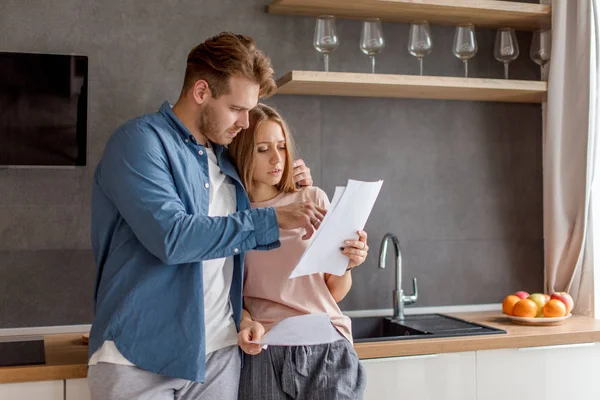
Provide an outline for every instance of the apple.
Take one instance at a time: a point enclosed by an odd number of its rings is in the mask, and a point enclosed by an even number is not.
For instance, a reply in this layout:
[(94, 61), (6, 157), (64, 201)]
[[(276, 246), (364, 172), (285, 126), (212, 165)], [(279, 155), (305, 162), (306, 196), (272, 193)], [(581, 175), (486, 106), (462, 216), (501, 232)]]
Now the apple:
[(523, 291), (519, 291), (514, 294), (514, 295), (520, 298), (520, 299), (524, 299), (530, 296), (531, 295), (527, 292)]
[(556, 292), (551, 295), (551, 299), (555, 299), (559, 300), (564, 303), (567, 309), (567, 315), (571, 312), (574, 306), (574, 302), (571, 296), (566, 292)]
[(537, 306), (537, 313), (536, 317), (542, 317), (543, 315), (543, 308), (546, 303), (546, 299), (542, 293), (533, 293), (527, 298), (535, 302)]
[(546, 303), (551, 299), (551, 296), (547, 294), (544, 293), (543, 295), (545, 299)]

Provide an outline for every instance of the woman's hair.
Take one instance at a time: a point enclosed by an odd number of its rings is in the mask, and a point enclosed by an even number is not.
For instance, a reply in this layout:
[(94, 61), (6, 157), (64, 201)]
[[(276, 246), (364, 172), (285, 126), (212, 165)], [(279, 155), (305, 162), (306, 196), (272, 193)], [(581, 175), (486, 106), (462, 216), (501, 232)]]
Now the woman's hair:
[(292, 136), (287, 125), (279, 113), (273, 108), (264, 104), (260, 103), (249, 112), (249, 128), (241, 130), (228, 147), (229, 154), (237, 169), (243, 184), (249, 194), (252, 188), (252, 178), (253, 174), (256, 142), (256, 135), (261, 125), (267, 121), (271, 121), (279, 124), (283, 132), (286, 143), (286, 159), (281, 180), (277, 186), (278, 192), (294, 192), (297, 190), (293, 175), (293, 165), (295, 150)]
[(273, 71), (270, 60), (264, 53), (257, 49), (254, 40), (247, 36), (226, 32), (224, 32), (208, 39), (191, 50), (188, 56), (182, 92), (187, 92), (199, 80), (206, 80), (214, 98), (229, 93), (230, 89), (229, 85), (231, 77), (236, 76), (242, 77), (256, 83), (260, 86), (259, 97), (263, 98), (271, 96), (276, 90), (276, 85), (273, 79)]

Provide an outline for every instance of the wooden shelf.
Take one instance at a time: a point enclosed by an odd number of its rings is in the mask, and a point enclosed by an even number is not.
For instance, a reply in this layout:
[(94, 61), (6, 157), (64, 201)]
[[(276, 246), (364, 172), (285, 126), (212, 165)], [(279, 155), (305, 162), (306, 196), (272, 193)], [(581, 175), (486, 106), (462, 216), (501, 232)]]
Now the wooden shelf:
[(384, 21), (401, 22), (410, 22), (416, 20), (426, 20), (433, 24), (446, 25), (453, 25), (469, 22), (479, 26), (492, 28), (505, 27), (512, 27), (518, 30), (531, 30), (550, 27), (551, 23), (551, 6), (538, 4), (491, 0), (274, 0), (268, 8), (268, 13), (277, 14), (311, 16), (316, 16), (324, 14), (331, 14), (341, 18), (361, 19), (371, 17), (378, 17)]
[(307, 71), (292, 71), (277, 81), (278, 89), (277, 94), (346, 96), (363, 97), (411, 98), (462, 100), (528, 103), (540, 103), (545, 99), (547, 90), (547, 82), (535, 81), (450, 77), (351, 73)]

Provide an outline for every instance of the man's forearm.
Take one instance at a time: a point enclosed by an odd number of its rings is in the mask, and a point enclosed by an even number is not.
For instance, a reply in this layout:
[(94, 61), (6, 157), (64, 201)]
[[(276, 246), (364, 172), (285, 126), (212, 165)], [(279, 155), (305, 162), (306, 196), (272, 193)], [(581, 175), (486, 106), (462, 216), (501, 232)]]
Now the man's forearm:
[(170, 265), (182, 264), (236, 255), (258, 247), (278, 247), (279, 230), (275, 209), (250, 209), (237, 212), (224, 217), (212, 217), (192, 213), (186, 208), (174, 183), (167, 157), (162, 150), (162, 143), (152, 135), (127, 134), (119, 136), (108, 144), (102, 163), (96, 174), (95, 194), (105, 198), (115, 207), (144, 247), (164, 263)]

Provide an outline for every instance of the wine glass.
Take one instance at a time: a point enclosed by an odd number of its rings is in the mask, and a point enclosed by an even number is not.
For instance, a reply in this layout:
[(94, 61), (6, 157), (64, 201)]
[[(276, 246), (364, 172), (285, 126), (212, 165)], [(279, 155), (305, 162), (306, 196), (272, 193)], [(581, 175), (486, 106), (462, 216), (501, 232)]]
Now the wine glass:
[(313, 45), (316, 50), (324, 55), (324, 69), (327, 73), (329, 70), (329, 54), (337, 49), (339, 43), (336, 31), (335, 21), (335, 17), (330, 15), (318, 16), (315, 28)]
[(550, 59), (551, 55), (551, 30), (539, 30), (534, 32), (530, 49), (530, 55), (531, 59), (543, 69)]
[(478, 49), (475, 34), (475, 28), (473, 24), (467, 23), (469, 24), (462, 24), (457, 26), (455, 32), (453, 54), (464, 62), (465, 77), (468, 77), (468, 60), (474, 57)]
[(375, 56), (384, 48), (385, 44), (380, 18), (371, 18), (364, 21), (363, 22), (360, 43), (360, 50), (371, 58), (372, 73), (375, 73)]
[(419, 21), (413, 23), (410, 25), (409, 36), (408, 50), (410, 54), (418, 58), (420, 66), (420, 75), (423, 76), (423, 58), (431, 52), (432, 48), (432, 43), (429, 23), (426, 21)]
[(508, 79), (509, 73), (509, 63), (515, 60), (519, 55), (519, 49), (514, 28), (502, 28), (497, 30), (494, 51), (494, 56), (496, 59), (504, 64), (504, 75), (505, 79)]

